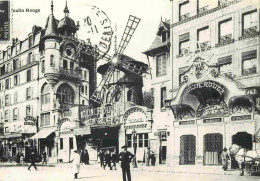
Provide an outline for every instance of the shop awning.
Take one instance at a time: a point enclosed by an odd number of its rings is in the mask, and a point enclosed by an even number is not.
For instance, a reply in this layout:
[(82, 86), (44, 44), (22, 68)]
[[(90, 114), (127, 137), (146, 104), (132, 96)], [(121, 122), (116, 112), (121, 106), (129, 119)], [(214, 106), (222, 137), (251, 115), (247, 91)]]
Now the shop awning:
[(0, 136), (0, 139), (4, 139), (13, 138), (17, 138), (22, 137), (22, 134), (11, 134), (9, 135), (4, 135)]
[(43, 139), (48, 137), (49, 135), (55, 131), (55, 128), (51, 129), (45, 129), (40, 131), (30, 138), (28, 139)]
[(74, 129), (74, 134), (78, 136), (79, 135), (87, 135), (91, 134), (90, 127), (88, 126), (80, 128), (78, 128)]

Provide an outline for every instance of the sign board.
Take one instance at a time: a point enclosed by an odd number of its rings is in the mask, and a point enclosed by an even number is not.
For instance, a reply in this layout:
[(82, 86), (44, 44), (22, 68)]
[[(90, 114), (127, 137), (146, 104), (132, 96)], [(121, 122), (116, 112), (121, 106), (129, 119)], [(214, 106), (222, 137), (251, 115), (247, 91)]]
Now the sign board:
[(94, 127), (97, 126), (115, 126), (120, 124), (120, 117), (122, 116), (115, 116), (113, 117), (108, 117), (98, 118), (88, 119), (83, 122), (85, 125), (86, 126)]
[(246, 120), (251, 120), (251, 115), (244, 115), (240, 116), (233, 116), (231, 117), (231, 121), (235, 121)]
[(145, 112), (142, 108), (137, 107), (131, 108), (124, 114), (123, 119), (125, 125), (125, 129), (129, 130), (126, 132), (128, 132), (134, 129), (138, 131), (139, 130), (150, 130), (151, 128), (151, 121), (150, 123), (147, 119), (147, 116)]
[(37, 119), (31, 116), (27, 116), (23, 119), (25, 120), (24, 125), (36, 125), (36, 123)]
[(86, 135), (91, 134), (90, 126), (84, 126), (86, 127), (79, 128), (75, 128), (74, 131), (74, 135)]
[(220, 118), (211, 118), (209, 119), (203, 119), (203, 123), (217, 123), (222, 122), (222, 119)]
[(149, 140), (150, 154), (158, 154), (158, 140), (156, 139), (151, 139)]

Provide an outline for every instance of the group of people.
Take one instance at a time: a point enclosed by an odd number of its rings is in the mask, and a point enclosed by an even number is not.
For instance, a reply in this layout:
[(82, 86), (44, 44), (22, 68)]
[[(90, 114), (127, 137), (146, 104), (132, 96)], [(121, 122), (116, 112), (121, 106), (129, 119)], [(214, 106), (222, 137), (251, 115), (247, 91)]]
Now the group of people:
[[(118, 159), (117, 158), (116, 152), (114, 150), (112, 153), (108, 150), (105, 152), (101, 150), (100, 151), (98, 155), (100, 159), (101, 168), (102, 166), (104, 169), (104, 171), (107, 165), (110, 169), (111, 171), (113, 167), (114, 167), (116, 171), (116, 163)], [(111, 161), (112, 163), (114, 165), (111, 165)]]
[(228, 167), (228, 160), (232, 161), (231, 162), (231, 169), (235, 169), (239, 168), (238, 162), (236, 161), (234, 153), (230, 151), (230, 153), (227, 152), (227, 148), (225, 147), (223, 150), (223, 151), (221, 155), (222, 165), (223, 170), (226, 171)]

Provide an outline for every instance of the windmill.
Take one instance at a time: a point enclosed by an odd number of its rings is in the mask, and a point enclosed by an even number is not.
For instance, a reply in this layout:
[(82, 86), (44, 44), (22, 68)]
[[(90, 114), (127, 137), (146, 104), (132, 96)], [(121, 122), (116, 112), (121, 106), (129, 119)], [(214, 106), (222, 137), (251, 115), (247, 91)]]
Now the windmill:
[[(111, 56), (107, 54), (102, 54), (99, 49), (96, 49), (97, 53), (98, 56), (97, 56), (96, 60), (103, 59), (108, 61), (109, 65), (109, 66), (101, 81), (92, 95), (90, 99), (96, 103), (101, 104), (102, 100), (102, 90), (106, 90), (105, 85), (110, 82), (112, 76), (116, 68), (117, 69), (122, 70), (128, 72), (144, 77), (148, 74), (148, 70), (149, 70), (148, 66), (138, 66), (135, 64), (131, 63), (131, 61), (124, 61), (121, 56), (126, 48), (132, 37), (141, 19), (138, 18), (134, 16), (130, 15), (128, 20), (122, 37), (118, 48), (115, 52), (113, 56)], [(79, 47), (80, 49), (80, 44)]]

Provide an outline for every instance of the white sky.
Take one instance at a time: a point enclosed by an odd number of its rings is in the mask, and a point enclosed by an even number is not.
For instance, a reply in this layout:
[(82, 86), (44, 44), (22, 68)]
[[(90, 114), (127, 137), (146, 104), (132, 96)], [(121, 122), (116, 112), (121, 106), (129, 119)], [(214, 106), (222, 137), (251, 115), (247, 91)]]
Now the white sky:
[[(69, 15), (75, 22), (78, 21), (82, 22), (89, 14), (88, 10), (90, 5), (94, 5), (105, 12), (111, 21), (113, 29), (114, 30), (115, 23), (117, 23), (117, 29), (118, 45), (128, 19), (129, 15), (133, 15), (141, 19), (141, 21), (124, 53), (125, 54), (139, 61), (147, 63), (147, 59), (145, 55), (140, 53), (148, 49), (155, 37), (156, 32), (161, 18), (166, 19), (170, 18), (171, 7), (170, 0), (68, 0), (68, 7), (70, 11)], [(13, 9), (27, 9), (25, 8), (33, 9), (40, 9), (39, 13), (28, 12), (20, 13), (13, 13), (13, 37), (16, 37), (21, 40), (25, 39), (31, 30), (33, 25), (37, 25), (44, 28), (46, 23), (46, 19), (51, 12), (50, 8), (51, 0), (13, 0)], [(54, 0), (54, 17), (59, 20), (65, 16), (63, 12), (65, 5), (65, 0)], [(78, 30), (78, 37), (81, 39), (85, 39), (85, 32)], [(112, 44), (110, 54), (113, 54), (114, 47)], [(5, 46), (0, 44), (0, 49), (5, 49)]]

